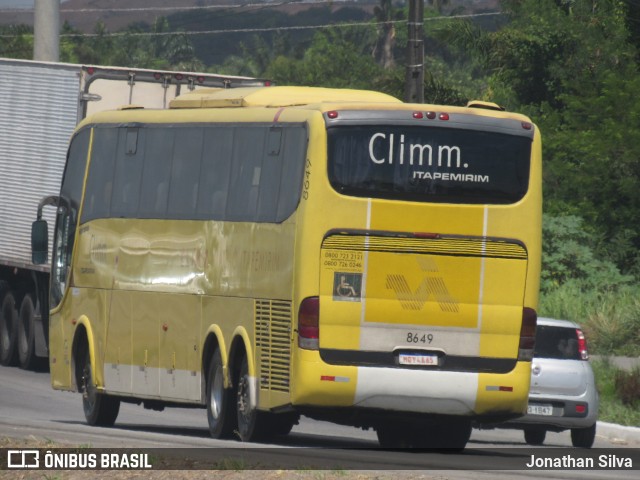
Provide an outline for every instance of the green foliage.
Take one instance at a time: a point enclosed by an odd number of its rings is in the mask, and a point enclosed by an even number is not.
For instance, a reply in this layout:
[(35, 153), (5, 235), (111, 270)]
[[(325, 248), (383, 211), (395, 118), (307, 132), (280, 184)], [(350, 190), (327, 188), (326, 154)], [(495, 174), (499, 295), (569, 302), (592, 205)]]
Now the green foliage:
[(594, 353), (605, 355), (621, 355), (640, 356), (640, 286), (636, 285), (622, 286), (614, 290), (603, 288), (597, 285), (590, 288), (586, 288), (578, 282), (568, 282), (560, 286), (542, 293), (540, 299), (539, 310), (540, 316), (568, 319), (576, 322), (582, 326), (589, 342), (589, 349)]
[(640, 354), (640, 286), (633, 283), (633, 277), (622, 274), (613, 262), (597, 255), (597, 236), (587, 231), (582, 218), (574, 215), (554, 216), (546, 214), (543, 219), (543, 262), (541, 276), (541, 294), (539, 310), (542, 316), (571, 319), (582, 325), (590, 342), (591, 349), (595, 352), (605, 354)]
[(315, 34), (311, 44), (304, 54), (301, 59), (280, 56), (274, 59), (265, 72), (265, 76), (271, 78), (278, 84), (286, 84), (343, 88), (370, 88), (380, 69), (372, 57), (349, 41), (345, 36), (341, 29), (320, 30)]
[(19, 59), (32, 58), (33, 54), (33, 29), (24, 25), (11, 25), (9, 26), (0, 26), (0, 57), (15, 58)]
[(605, 358), (601, 360), (591, 361), (591, 365), (593, 369), (596, 380), (596, 386), (599, 393), (600, 406), (599, 407), (599, 420), (629, 426), (640, 426), (640, 410), (636, 407), (631, 407), (624, 404), (617, 394), (615, 383), (616, 374), (619, 370), (611, 364), (612, 363)]
[[(156, 19), (152, 26), (145, 24), (133, 24), (117, 36), (111, 35), (104, 23), (98, 22), (94, 30), (94, 36), (84, 37), (67, 23), (63, 24), (62, 33), (66, 34), (61, 43), (61, 60), (66, 62), (120, 66), (133, 66), (139, 68), (152, 68), (196, 71), (204, 69), (203, 65), (195, 56), (194, 49), (189, 38), (185, 35), (178, 33), (168, 33), (175, 31), (164, 16)], [(154, 33), (159, 35), (143, 35), (146, 33)]]
[(563, 98), (567, 108), (561, 112), (550, 113), (542, 117), (541, 127), (550, 133), (546, 138), (546, 158), (545, 185), (547, 189), (547, 210), (558, 211), (569, 205), (578, 212), (608, 240), (601, 242), (601, 248), (610, 258), (614, 258), (623, 271), (637, 274), (639, 270), (640, 226), (638, 219), (640, 208), (640, 191), (637, 187), (640, 180), (640, 99), (637, 94), (640, 84), (637, 66), (628, 64), (621, 73), (611, 72), (603, 76), (598, 95), (585, 101), (584, 97), (567, 95)]
[(564, 284), (570, 283), (579, 289), (592, 289), (596, 288), (606, 291), (614, 289), (632, 281), (632, 277), (621, 274), (614, 263), (598, 256), (595, 251), (596, 242), (593, 234), (589, 233), (584, 227), (584, 222), (582, 218), (574, 215), (556, 216), (545, 214), (543, 218), (543, 252), (541, 280), (541, 288), (542, 292), (548, 292)]
[(616, 394), (623, 404), (630, 407), (635, 408), (640, 407), (640, 368), (636, 368), (631, 371), (617, 371), (614, 378)]

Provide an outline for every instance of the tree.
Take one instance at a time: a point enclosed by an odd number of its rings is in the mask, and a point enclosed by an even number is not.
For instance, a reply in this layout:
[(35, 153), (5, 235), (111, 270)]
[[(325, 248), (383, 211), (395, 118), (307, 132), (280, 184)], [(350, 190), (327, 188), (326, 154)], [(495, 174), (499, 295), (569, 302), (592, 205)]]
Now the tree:
[(265, 72), (265, 76), (272, 79), (279, 84), (290, 84), (310, 86), (320, 86), (340, 88), (371, 88), (375, 79), (379, 75), (380, 69), (369, 55), (363, 54), (363, 46), (357, 46), (347, 40), (340, 29), (321, 30), (316, 33), (310, 46), (305, 52), (301, 59), (294, 59), (284, 56), (280, 56), (274, 59)]
[(11, 25), (0, 27), (0, 56), (3, 57), (23, 59), (33, 58), (33, 29), (25, 25)]
[(395, 67), (394, 49), (396, 41), (396, 34), (394, 21), (400, 18), (402, 14), (393, 7), (392, 0), (380, 0), (380, 4), (374, 8), (374, 16), (377, 23), (382, 24), (377, 26), (378, 36), (372, 54), (376, 61), (385, 69), (389, 69)]

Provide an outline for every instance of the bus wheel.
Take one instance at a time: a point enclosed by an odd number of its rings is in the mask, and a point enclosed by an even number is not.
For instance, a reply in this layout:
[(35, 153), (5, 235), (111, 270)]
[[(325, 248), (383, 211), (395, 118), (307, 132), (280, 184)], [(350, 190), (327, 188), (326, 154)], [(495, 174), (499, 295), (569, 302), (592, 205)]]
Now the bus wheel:
[(532, 445), (542, 445), (544, 441), (546, 436), (546, 430), (530, 429), (524, 429), (524, 437), (527, 444)]
[(249, 376), (248, 361), (246, 356), (244, 356), (242, 362), (236, 388), (237, 401), (236, 406), (237, 410), (238, 434), (241, 440), (245, 442), (250, 442), (269, 439), (274, 433), (272, 427), (272, 415), (268, 412), (260, 412), (251, 405), (251, 380)]
[(400, 449), (413, 448), (414, 444), (414, 432), (410, 425), (393, 423), (384, 423), (376, 428), (376, 433), (380, 446), (385, 449)]
[(93, 381), (89, 350), (88, 346), (84, 344), (79, 353), (78, 358), (82, 362), (82, 366), (80, 382), (80, 389), (83, 395), (82, 400), (84, 413), (88, 424), (94, 426), (112, 426), (115, 422), (119, 412), (120, 404), (120, 400), (114, 397), (105, 394), (98, 391)]
[(224, 389), (224, 377), (222, 360), (219, 348), (216, 348), (211, 358), (208, 372), (206, 385), (207, 415), (210, 433), (213, 438), (229, 438), (234, 430), (236, 419), (233, 400), (233, 389)]
[(451, 452), (460, 452), (465, 448), (470, 438), (472, 430), (471, 422), (464, 420), (456, 421), (450, 422), (446, 422), (439, 425), (433, 430), (432, 444), (435, 444), (435, 449), (442, 449)]
[(15, 363), (15, 353), (18, 316), (15, 303), (15, 297), (12, 291), (5, 291), (0, 294), (0, 364), (7, 366)]
[(32, 295), (28, 294), (23, 297), (20, 309), (18, 319), (17, 337), (18, 359), (20, 367), (27, 370), (32, 369), (35, 365), (36, 360), (35, 351), (35, 303)]
[(294, 426), (298, 424), (300, 416), (296, 413), (281, 413), (279, 414), (271, 414), (272, 427), (274, 435), (280, 435), (284, 436), (289, 434)]

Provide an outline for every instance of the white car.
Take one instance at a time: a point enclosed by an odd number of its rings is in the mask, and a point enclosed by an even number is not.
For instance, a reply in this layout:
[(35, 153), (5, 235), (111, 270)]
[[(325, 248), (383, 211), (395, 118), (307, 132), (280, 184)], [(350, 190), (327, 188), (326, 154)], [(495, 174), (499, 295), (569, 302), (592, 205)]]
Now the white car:
[(544, 442), (547, 431), (559, 432), (570, 429), (573, 447), (590, 448), (593, 444), (595, 438), (599, 404), (599, 399), (593, 372), (589, 363), (586, 339), (579, 325), (570, 321), (545, 318), (538, 318), (531, 376), (528, 410), (526, 415), (493, 427), (523, 429), (525, 441), (531, 445), (540, 445)]

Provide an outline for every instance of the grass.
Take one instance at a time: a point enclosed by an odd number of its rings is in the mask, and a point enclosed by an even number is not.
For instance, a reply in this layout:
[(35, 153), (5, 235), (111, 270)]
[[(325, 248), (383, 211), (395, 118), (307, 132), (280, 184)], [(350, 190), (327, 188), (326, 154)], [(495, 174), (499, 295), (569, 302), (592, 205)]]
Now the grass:
[(612, 355), (640, 357), (640, 285), (632, 285), (611, 289), (587, 289), (575, 283), (567, 283), (541, 295), (539, 310), (540, 316), (571, 320), (581, 325), (587, 339), (589, 353), (600, 355), (605, 359), (591, 362), (593, 368), (600, 397), (599, 420), (629, 426), (640, 426), (640, 371), (632, 372), (620, 371), (605, 358)]
[(596, 384), (600, 397), (599, 420), (617, 424), (636, 427), (640, 426), (640, 409), (631, 405), (625, 405), (619, 395), (616, 386), (616, 377), (619, 370), (606, 359), (591, 362), (592, 367), (596, 378)]
[(539, 310), (540, 315), (555, 318), (571, 320), (581, 325), (587, 337), (590, 353), (602, 355), (640, 356), (640, 285), (621, 287), (617, 289), (585, 290), (576, 284), (568, 283), (541, 295)]

